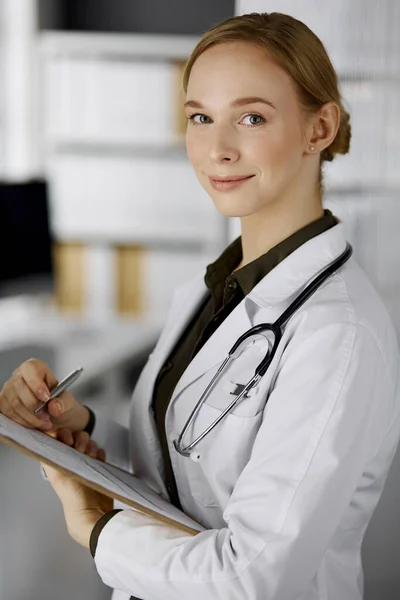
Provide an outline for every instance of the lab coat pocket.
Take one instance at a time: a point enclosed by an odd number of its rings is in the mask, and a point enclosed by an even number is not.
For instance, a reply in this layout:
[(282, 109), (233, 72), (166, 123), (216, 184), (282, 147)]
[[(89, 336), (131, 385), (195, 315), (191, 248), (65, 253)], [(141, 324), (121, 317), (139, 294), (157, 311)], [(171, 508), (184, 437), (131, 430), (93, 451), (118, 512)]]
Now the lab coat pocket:
[[(255, 416), (264, 409), (266, 400), (265, 395), (261, 394), (259, 386), (251, 391), (249, 395), (239, 400), (237, 404), (233, 406), (228, 415), (245, 418), (251, 418)], [(217, 393), (213, 395), (207, 400), (205, 404), (222, 412), (224, 410), (228, 407), (239, 393), (243, 384), (227, 381), (225, 385), (221, 386)]]
[[(229, 413), (217, 424), (193, 450), (192, 459), (184, 459), (186, 474), (193, 498), (201, 505), (207, 507), (217, 505), (221, 507), (225, 506), (232, 492), (237, 480), (250, 458), (254, 442), (262, 420), (262, 411), (258, 411), (254, 416), (240, 416)], [(192, 429), (190, 437), (193, 439), (202, 433), (221, 413), (220, 409), (204, 404)]]
[[(226, 369), (219, 382), (211, 391), (205, 403), (209, 406), (222, 411), (226, 409), (242, 391), (245, 386), (253, 377), (257, 366), (260, 362), (264, 355), (264, 348), (254, 345), (252, 349), (244, 353), (231, 363)], [(272, 372), (267, 372), (257, 386), (253, 388), (235, 404), (229, 412), (230, 415), (245, 418), (251, 418), (255, 416), (265, 408), (266, 400), (268, 396), (272, 376)]]

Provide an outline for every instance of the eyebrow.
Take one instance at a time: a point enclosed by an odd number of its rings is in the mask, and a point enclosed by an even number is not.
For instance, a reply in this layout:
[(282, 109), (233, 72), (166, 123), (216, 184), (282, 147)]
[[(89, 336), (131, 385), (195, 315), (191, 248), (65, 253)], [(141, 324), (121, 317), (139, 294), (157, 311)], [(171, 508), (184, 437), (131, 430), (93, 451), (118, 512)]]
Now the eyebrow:
[[(239, 107), (255, 103), (263, 103), (268, 105), (274, 109), (276, 109), (273, 103), (266, 99), (259, 97), (253, 96), (245, 97), (239, 98), (230, 103), (230, 106), (235, 107)], [(192, 100), (188, 100), (190, 101), (185, 102), (184, 106), (201, 109), (205, 108), (198, 101)]]

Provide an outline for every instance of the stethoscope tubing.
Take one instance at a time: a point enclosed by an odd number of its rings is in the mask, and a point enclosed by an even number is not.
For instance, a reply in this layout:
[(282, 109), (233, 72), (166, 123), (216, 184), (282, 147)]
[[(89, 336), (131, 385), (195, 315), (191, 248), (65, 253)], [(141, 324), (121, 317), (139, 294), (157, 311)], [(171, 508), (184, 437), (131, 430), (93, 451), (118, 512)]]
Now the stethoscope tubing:
[[(283, 334), (283, 327), (301, 306), (314, 294), (317, 289), (351, 257), (353, 251), (351, 245), (347, 242), (345, 251), (317, 276), (313, 280), (295, 299), (273, 324), (263, 323), (253, 327), (240, 336), (233, 346), (202, 394), (199, 400), (189, 416), (179, 436), (173, 443), (178, 453), (185, 457), (190, 457), (193, 449), (248, 393), (250, 389), (257, 385), (266, 372), (275, 355)], [(186, 433), (204, 404), (208, 396), (225, 369), (233, 359), (235, 354), (242, 344), (250, 337), (269, 330), (274, 333), (274, 343), (272, 348), (256, 368), (253, 376), (242, 390), (213, 422), (194, 440), (188, 445), (183, 448), (182, 441)]]

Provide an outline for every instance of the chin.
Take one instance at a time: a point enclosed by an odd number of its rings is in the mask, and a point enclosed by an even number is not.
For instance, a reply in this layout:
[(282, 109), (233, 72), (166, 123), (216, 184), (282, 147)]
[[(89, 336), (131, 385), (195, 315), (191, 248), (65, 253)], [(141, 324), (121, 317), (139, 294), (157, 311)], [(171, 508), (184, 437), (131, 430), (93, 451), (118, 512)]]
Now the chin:
[(225, 194), (223, 198), (210, 194), (214, 204), (219, 213), (226, 217), (240, 218), (249, 216), (259, 211), (262, 207), (254, 203), (249, 202), (249, 198), (244, 197), (240, 198)]

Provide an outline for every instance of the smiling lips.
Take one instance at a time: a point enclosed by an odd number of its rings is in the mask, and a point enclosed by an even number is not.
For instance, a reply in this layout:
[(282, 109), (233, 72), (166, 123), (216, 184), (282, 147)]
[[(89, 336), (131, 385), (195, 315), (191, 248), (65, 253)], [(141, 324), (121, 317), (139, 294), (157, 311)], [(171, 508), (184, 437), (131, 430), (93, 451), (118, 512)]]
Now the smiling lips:
[(218, 177), (214, 177), (210, 176), (209, 179), (212, 186), (215, 190), (221, 191), (230, 190), (237, 187), (241, 185), (246, 181), (247, 181), (255, 175), (250, 175), (248, 176), (234, 176)]

